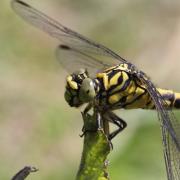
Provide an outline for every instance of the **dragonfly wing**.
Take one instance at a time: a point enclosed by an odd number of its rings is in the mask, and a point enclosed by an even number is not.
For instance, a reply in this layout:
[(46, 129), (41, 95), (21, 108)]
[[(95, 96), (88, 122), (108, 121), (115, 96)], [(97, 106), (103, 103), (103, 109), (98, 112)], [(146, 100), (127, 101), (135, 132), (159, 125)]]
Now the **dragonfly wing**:
[(180, 123), (175, 117), (172, 111), (171, 110), (167, 110), (164, 108), (166, 104), (166, 103), (162, 96), (161, 95), (157, 90), (153, 84), (146, 76), (146, 75), (141, 72), (138, 77), (141, 81), (146, 87), (153, 100), (155, 105), (158, 112), (158, 117), (160, 121), (161, 125), (163, 143), (164, 149), (163, 147), (167, 173), (168, 179), (169, 180), (176, 180), (180, 179)]
[[(73, 47), (65, 45), (59, 45), (56, 50), (56, 55), (59, 60), (60, 64), (69, 72), (72, 73), (80, 69), (88, 69), (88, 74), (89, 72), (90, 77), (92, 77), (97, 74), (99, 69), (100, 71), (101, 70), (108, 68), (109, 66), (98, 59), (94, 57), (76, 49)], [(97, 71), (97, 66), (98, 68), (98, 69)]]
[(175, 180), (179, 180), (180, 178), (180, 151), (177, 149), (175, 144), (171, 137), (170, 137), (168, 133), (166, 134), (168, 134), (168, 138), (167, 139), (169, 142), (169, 151), (167, 152), (170, 152), (170, 156), (172, 171), (172, 176), (173, 178), (171, 179)]
[[(164, 148), (163, 147), (165, 162), (166, 168), (168, 180), (179, 180), (180, 178), (180, 152), (178, 148), (170, 134), (168, 129), (164, 126), (162, 124), (161, 128), (162, 132), (162, 136)], [(159, 118), (161, 122), (163, 121), (160, 116)]]
[[(116, 65), (122, 63), (127, 63), (127, 61), (114, 52), (108, 48), (91, 40), (72, 30), (64, 26), (58, 22), (49, 17), (43, 13), (37, 10), (24, 2), (20, 0), (13, 0), (12, 2), (12, 6), (13, 8), (16, 12), (18, 14), (24, 19), (31, 24), (39, 28), (47, 33), (51, 36), (59, 40), (64, 44), (71, 47), (72, 49), (76, 49), (76, 51), (89, 55), (90, 54), (96, 58), (96, 56), (100, 57), (98, 63), (97, 61), (97, 65), (99, 62), (99, 66), (96, 66), (96, 70), (100, 67), (102, 67), (102, 63), (104, 62), (110, 66)], [(81, 66), (84, 62), (86, 65), (86, 62), (81, 61)], [(86, 61), (86, 59), (83, 60)], [(77, 62), (76, 65), (78, 64)]]

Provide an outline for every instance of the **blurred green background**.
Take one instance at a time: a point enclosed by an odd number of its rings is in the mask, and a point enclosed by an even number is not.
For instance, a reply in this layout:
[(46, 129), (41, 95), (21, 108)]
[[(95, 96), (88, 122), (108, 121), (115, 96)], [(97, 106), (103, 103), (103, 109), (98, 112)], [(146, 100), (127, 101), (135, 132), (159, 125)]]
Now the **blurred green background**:
[[(2, 0), (0, 8), (0, 179), (8, 179), (25, 165), (34, 165), (40, 169), (38, 173), (31, 175), (28, 179), (39, 180), (70, 180), (74, 179), (79, 165), (82, 149), (82, 144), (83, 140), (78, 136), (81, 132), (82, 122), (80, 111), (69, 107), (66, 103), (63, 97), (66, 73), (61, 67), (54, 55), (54, 50), (58, 42), (39, 30), (31, 26), (18, 17), (11, 9), (9, 0)], [(28, 0), (27, 2), (61, 22), (63, 24), (97, 41), (102, 43), (120, 53), (120, 55), (134, 63), (151, 77), (154, 83), (163, 88), (170, 88), (180, 92), (180, 74), (179, 70), (180, 60), (180, 0), (135, 0), (131, 1), (123, 0), (75, 0), (56, 0), (52, 1), (48, 0), (39, 1), (33, 0)], [(151, 111), (135, 110), (120, 110), (116, 112), (123, 118), (127, 120), (128, 126), (113, 142), (114, 148), (109, 157), (110, 164), (109, 169), (111, 179), (126, 180), (162, 180), (166, 179), (166, 175), (163, 157), (159, 123), (155, 112)], [(177, 116), (179, 112), (175, 112)]]

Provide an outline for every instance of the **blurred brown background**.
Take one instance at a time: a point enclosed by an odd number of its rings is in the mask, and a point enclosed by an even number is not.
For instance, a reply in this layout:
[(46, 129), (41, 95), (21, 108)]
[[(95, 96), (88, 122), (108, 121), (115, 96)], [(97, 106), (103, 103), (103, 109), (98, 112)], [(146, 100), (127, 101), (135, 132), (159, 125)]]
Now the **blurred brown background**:
[[(82, 139), (78, 136), (81, 132), (82, 122), (79, 110), (75, 110), (67, 105), (64, 99), (65, 72), (56, 59), (54, 54), (54, 50), (58, 42), (39, 30), (26, 23), (12, 11), (9, 0), (2, 0), (0, 8), (0, 127), (0, 179), (9, 179), (21, 168), (26, 165), (34, 165), (41, 170), (37, 173), (33, 175), (28, 179), (41, 180), (60, 180), (58, 179), (69, 180), (74, 179), (76, 173), (79, 165), (82, 148)], [(48, 0), (41, 1), (29, 0), (27, 2), (67, 26), (109, 47), (117, 52), (123, 57), (135, 64), (152, 78), (152, 80), (158, 87), (173, 89), (180, 92), (180, 73), (179, 69), (180, 61), (180, 0), (135, 0), (131, 1), (123, 0), (85, 0), (56, 0), (52, 1)], [(114, 149), (109, 157), (110, 163), (109, 169), (111, 179), (136, 180), (164, 180), (166, 175), (162, 151), (159, 123), (155, 112), (149, 111), (137, 110), (125, 111), (121, 110), (116, 112), (122, 117), (127, 120), (128, 128), (113, 140)]]

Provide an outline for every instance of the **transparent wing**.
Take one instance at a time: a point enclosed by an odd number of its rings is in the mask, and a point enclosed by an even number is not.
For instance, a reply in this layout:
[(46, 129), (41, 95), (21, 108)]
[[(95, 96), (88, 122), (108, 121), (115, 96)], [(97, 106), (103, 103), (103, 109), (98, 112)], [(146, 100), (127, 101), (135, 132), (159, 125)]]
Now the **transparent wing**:
[[(65, 45), (59, 45), (56, 50), (56, 54), (58, 59), (62, 61), (60, 61), (61, 65), (67, 69), (68, 71), (68, 72), (72, 73), (79, 69), (83, 69), (81, 68), (87, 69), (88, 67), (88, 70), (90, 77), (94, 77), (98, 72), (98, 71), (99, 70), (103, 70), (104, 68), (108, 68), (109, 66), (103, 62), (96, 58), (81, 51), (72, 47)], [(66, 61), (63, 61), (64, 60), (62, 59), (66, 59)], [(98, 70), (97, 71), (97, 66), (98, 68)]]
[[(97, 58), (98, 55), (99, 59), (96, 64), (96, 69), (102, 68), (102, 64), (108, 65), (109, 66), (116, 65), (122, 63), (127, 63), (127, 61), (114, 52), (108, 48), (104, 46), (92, 41), (76, 32), (62, 25), (58, 22), (45, 15), (45, 14), (37, 10), (24, 2), (20, 0), (13, 0), (12, 2), (12, 6), (13, 8), (16, 12), (18, 14), (24, 19), (33, 25), (41, 29), (53, 37), (56, 38), (62, 42), (62, 44), (66, 45), (72, 49), (75, 49), (78, 53), (80, 52), (84, 54), (85, 55), (90, 56), (93, 58)], [(69, 63), (70, 62), (66, 59), (60, 59), (60, 61), (64, 66), (68, 70), (70, 65)], [(82, 64), (87, 64), (87, 58), (80, 60), (82, 67)], [(78, 61), (77, 63), (73, 63), (74, 64), (74, 68), (78, 67)], [(63, 50), (59, 49), (59, 50), (59, 53)], [(89, 61), (88, 66), (90, 63)], [(61, 62), (64, 61), (66, 62)], [(72, 63), (73, 60), (71, 62)]]
[(161, 95), (157, 90), (153, 84), (146, 76), (143, 72), (140, 72), (138, 77), (146, 87), (153, 100), (155, 105), (158, 112), (158, 117), (160, 121), (161, 125), (162, 134), (163, 146), (165, 160), (168, 179), (169, 180), (179, 180), (180, 178), (180, 123), (175, 117), (171, 110), (167, 110), (163, 107), (167, 106), (165, 101)]

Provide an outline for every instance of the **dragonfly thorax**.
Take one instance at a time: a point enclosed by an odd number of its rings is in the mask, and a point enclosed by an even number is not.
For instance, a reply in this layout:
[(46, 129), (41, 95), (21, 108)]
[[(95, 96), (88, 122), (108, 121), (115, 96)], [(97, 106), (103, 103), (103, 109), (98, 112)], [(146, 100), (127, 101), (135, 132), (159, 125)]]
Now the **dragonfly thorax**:
[(75, 72), (72, 74), (67, 76), (66, 80), (66, 84), (65, 99), (70, 106), (74, 107), (78, 107), (85, 103), (92, 101), (96, 95), (95, 86), (93, 81), (89, 76), (87, 71), (83, 69), (78, 70), (80, 71)]

